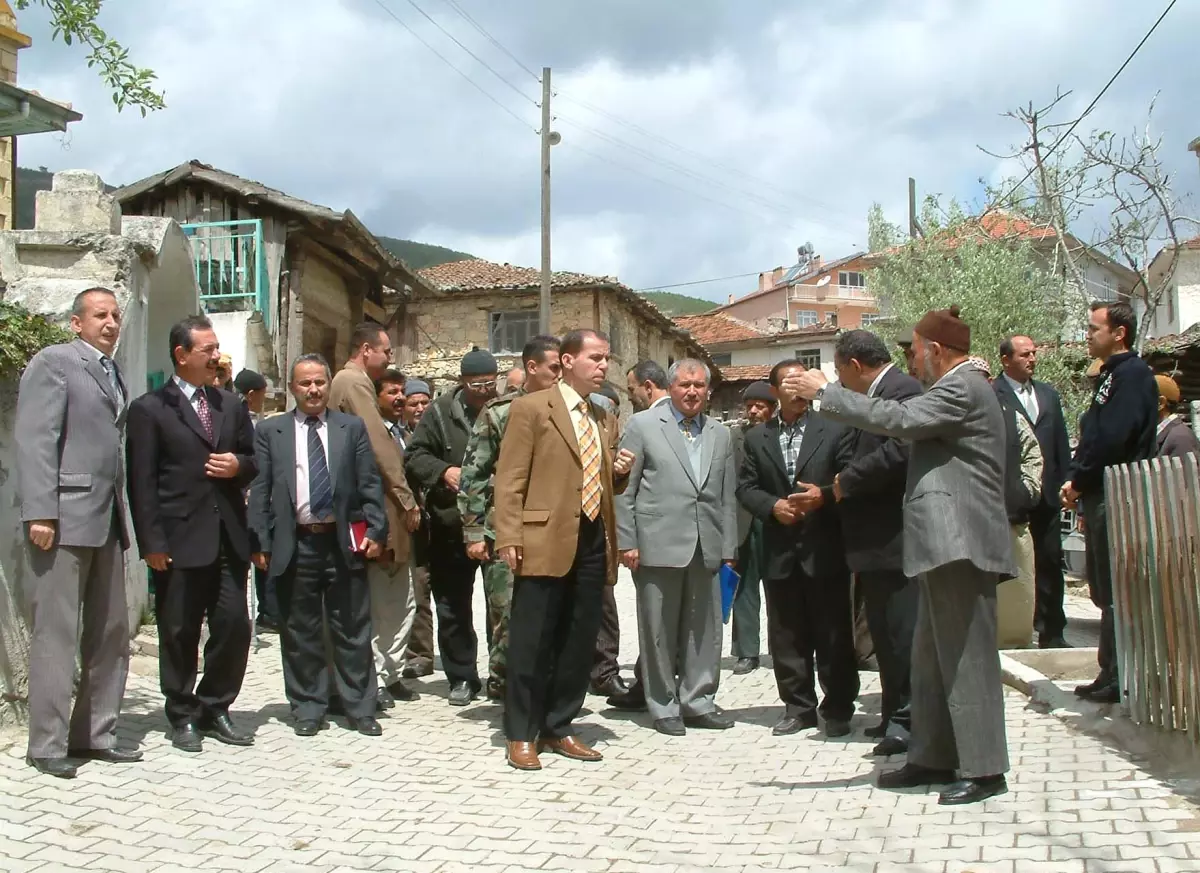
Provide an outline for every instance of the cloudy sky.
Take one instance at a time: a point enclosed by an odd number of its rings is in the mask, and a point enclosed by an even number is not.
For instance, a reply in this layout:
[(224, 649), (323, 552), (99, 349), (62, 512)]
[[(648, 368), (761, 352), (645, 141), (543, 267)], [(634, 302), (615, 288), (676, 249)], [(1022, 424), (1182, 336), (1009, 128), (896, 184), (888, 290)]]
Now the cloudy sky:
[[(86, 116), (65, 135), (47, 134), (21, 140), (22, 165), (96, 169), (109, 183), (124, 184), (193, 158), (335, 208), (350, 208), (377, 233), (445, 245), (499, 261), (536, 265), (539, 257), (538, 128), (541, 66), (553, 67), (555, 128), (564, 139), (554, 150), (554, 267), (617, 276), (637, 289), (750, 273), (794, 262), (796, 247), (809, 240), (828, 259), (866, 245), (866, 209), (878, 200), (893, 221), (905, 221), (907, 176), (916, 177), (919, 191), (979, 201), (978, 178), (998, 178), (1004, 170), (976, 146), (999, 150), (1021, 141), (1023, 130), (1001, 113), (1030, 101), (1046, 102), (1058, 88), (1074, 90), (1062, 117), (1087, 105), (1166, 6), (1162, 0), (611, 0), (109, 0), (100, 23), (128, 47), (133, 61), (156, 70), (169, 107), (144, 119), (131, 109), (119, 115), (78, 49), (53, 44), (42, 10), (27, 10), (19, 23), (35, 43), (20, 55), (20, 84), (72, 104)], [(1180, 196), (1200, 192), (1200, 165), (1185, 145), (1200, 134), (1200, 70), (1193, 37), (1200, 32), (1200, 3), (1182, 0), (1083, 125), (1125, 131), (1139, 125), (1157, 92), (1156, 126)], [(753, 289), (754, 277), (677, 289), (716, 300)], [(429, 17), (490, 66), (499, 78), (429, 21)], [(417, 35), (462, 72), (454, 72)]]

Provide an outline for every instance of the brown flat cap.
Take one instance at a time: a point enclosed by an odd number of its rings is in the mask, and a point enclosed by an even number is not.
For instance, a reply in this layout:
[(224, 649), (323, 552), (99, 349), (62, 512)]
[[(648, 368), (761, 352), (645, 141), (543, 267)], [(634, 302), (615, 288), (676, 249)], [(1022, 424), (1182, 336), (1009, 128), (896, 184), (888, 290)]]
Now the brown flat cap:
[(965, 353), (970, 352), (970, 327), (960, 319), (958, 306), (952, 305), (949, 309), (928, 311), (913, 330), (926, 339), (951, 349)]

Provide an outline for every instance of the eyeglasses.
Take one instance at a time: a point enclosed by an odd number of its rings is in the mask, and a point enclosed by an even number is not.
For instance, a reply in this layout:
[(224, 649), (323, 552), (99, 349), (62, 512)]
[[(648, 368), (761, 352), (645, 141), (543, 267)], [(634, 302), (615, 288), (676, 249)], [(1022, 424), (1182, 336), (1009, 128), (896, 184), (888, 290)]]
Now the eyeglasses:
[(498, 383), (498, 379), (488, 380), (490, 381), (467, 382), (466, 387), (476, 391), (486, 391), (495, 388)]

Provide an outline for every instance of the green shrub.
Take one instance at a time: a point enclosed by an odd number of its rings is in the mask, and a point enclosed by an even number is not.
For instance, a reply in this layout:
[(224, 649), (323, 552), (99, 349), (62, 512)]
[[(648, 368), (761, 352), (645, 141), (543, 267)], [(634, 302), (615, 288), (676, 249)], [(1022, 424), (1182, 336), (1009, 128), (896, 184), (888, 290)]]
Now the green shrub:
[(0, 301), (0, 378), (13, 379), (18, 377), (35, 354), (47, 346), (68, 341), (72, 338), (72, 334), (61, 326), (40, 315), (31, 313), (19, 304)]

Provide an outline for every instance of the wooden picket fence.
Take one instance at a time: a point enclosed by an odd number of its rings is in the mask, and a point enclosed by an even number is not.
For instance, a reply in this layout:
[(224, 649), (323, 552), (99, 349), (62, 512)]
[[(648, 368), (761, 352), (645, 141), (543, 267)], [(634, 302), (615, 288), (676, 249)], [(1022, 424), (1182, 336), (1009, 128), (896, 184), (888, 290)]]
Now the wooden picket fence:
[(1106, 469), (1105, 484), (1113, 578), (1117, 649), (1125, 703), (1132, 721), (1185, 732), (1200, 745), (1200, 468), (1194, 455), (1181, 458), (1160, 458)]

